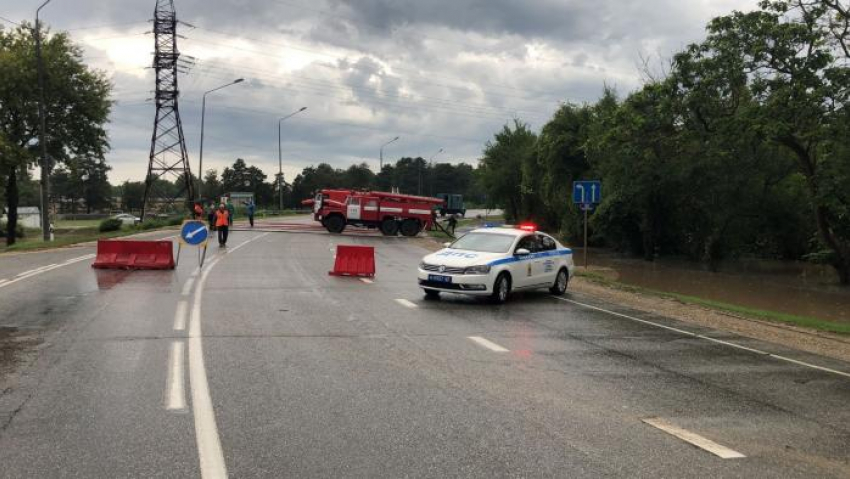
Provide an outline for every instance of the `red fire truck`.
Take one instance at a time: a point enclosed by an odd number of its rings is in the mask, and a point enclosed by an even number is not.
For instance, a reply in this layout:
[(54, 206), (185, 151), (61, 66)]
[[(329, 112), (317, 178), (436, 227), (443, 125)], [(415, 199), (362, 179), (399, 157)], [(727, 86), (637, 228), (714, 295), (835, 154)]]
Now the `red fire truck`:
[(394, 236), (399, 232), (405, 236), (414, 236), (431, 225), (433, 221), (433, 210), (444, 203), (443, 199), (372, 191), (338, 190), (325, 189), (318, 192), (314, 198), (301, 201), (305, 205), (312, 205), (314, 216), (330, 233), (341, 233), (347, 225), (362, 226), (369, 228), (378, 228), (384, 235)]

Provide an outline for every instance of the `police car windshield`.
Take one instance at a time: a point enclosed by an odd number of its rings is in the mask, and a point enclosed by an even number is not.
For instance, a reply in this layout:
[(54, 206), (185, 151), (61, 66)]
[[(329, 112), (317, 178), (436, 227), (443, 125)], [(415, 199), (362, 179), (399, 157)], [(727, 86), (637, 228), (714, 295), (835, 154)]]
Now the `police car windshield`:
[(512, 235), (497, 234), (491, 233), (478, 233), (472, 232), (460, 238), (451, 245), (450, 248), (464, 250), (493, 253), (504, 253), (508, 252), (516, 237)]

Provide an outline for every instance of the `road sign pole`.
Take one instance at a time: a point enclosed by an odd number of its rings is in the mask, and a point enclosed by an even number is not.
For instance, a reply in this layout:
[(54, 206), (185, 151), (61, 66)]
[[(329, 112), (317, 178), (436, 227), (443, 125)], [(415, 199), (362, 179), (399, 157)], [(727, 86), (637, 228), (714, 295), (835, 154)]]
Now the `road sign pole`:
[(585, 271), (588, 267), (588, 255), (587, 257), (588, 251), (588, 208), (583, 208), (584, 210), (584, 250), (583, 254), (584, 258), (584, 265)]

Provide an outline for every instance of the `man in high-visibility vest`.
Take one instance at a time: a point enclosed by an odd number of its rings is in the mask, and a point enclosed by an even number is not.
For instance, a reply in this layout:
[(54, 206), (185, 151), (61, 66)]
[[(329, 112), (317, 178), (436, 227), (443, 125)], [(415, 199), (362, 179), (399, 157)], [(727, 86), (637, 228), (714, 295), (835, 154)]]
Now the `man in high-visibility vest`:
[(221, 203), (216, 213), (216, 220), (215, 224), (218, 235), (218, 239), (220, 247), (226, 246), (228, 235), (230, 216), (225, 204)]

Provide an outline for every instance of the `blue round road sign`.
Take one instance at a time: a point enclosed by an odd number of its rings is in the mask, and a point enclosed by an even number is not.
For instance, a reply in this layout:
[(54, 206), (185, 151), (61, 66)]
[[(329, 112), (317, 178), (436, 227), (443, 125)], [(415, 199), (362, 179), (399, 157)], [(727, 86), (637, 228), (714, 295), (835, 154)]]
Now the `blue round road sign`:
[(201, 221), (193, 221), (185, 221), (181, 228), (181, 238), (184, 243), (191, 245), (200, 245), (204, 243), (208, 240), (209, 234), (206, 224)]

